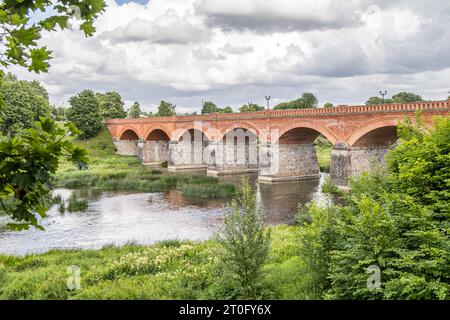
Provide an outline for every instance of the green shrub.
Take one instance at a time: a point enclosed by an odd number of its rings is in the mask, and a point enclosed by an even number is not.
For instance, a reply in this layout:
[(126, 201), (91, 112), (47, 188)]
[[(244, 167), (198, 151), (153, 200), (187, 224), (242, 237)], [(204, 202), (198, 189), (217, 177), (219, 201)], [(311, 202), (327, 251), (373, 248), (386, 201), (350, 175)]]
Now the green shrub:
[(255, 194), (250, 185), (247, 179), (243, 178), (240, 190), (231, 203), (231, 207), (226, 214), (224, 220), (224, 224), (218, 236), (219, 243), (221, 244), (222, 251), (220, 255), (221, 259), (221, 267), (223, 271), (223, 287), (218, 289), (223, 290), (223, 294), (226, 294), (226, 298), (244, 298), (248, 299), (263, 298), (262, 293), (265, 293), (264, 282), (262, 268), (267, 259), (269, 254), (270, 238), (270, 231), (264, 231), (263, 219), (264, 215), (262, 210), (256, 208), (256, 201)]

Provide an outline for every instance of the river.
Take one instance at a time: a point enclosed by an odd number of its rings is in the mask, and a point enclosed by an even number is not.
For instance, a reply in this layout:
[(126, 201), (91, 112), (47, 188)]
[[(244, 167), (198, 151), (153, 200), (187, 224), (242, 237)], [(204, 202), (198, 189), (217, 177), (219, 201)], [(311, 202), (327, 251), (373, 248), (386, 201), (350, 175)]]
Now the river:
[[(213, 236), (221, 224), (229, 200), (191, 199), (183, 196), (176, 189), (165, 193), (102, 192), (98, 190), (87, 189), (79, 190), (58, 189), (53, 192), (66, 200), (73, 192), (77, 197), (87, 199), (89, 204), (85, 211), (60, 213), (55, 205), (48, 211), (48, 216), (40, 221), (46, 231), (40, 231), (33, 228), (25, 231), (11, 231), (6, 228), (7, 218), (0, 217), (0, 254), (21, 255), (46, 252), (53, 249), (98, 248), (109, 244), (122, 245), (130, 242), (138, 244), (149, 244), (168, 239), (191, 240), (204, 240)], [(312, 200), (320, 202), (330, 202), (329, 198), (319, 190), (327, 175), (322, 173), (320, 179), (271, 184), (258, 184), (255, 176), (250, 176), (250, 181), (256, 186), (258, 206), (264, 210), (266, 223), (271, 225), (292, 223), (297, 210), (298, 203), (306, 203)], [(220, 179), (237, 185), (242, 176), (229, 176)]]

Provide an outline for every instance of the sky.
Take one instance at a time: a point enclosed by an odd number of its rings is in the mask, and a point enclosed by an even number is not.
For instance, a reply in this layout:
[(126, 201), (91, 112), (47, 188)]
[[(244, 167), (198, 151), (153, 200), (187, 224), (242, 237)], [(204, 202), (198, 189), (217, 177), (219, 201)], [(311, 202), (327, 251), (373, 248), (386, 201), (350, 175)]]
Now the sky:
[(128, 105), (138, 100), (145, 111), (155, 111), (161, 99), (174, 103), (180, 113), (200, 111), (202, 101), (212, 101), (221, 107), (230, 106), (237, 110), (240, 106), (249, 102), (266, 105), (265, 96), (271, 96), (271, 105), (297, 98), (306, 90), (318, 96), (320, 106), (330, 101), (335, 104), (363, 104), (369, 97), (378, 95), (381, 90), (388, 90), (388, 97), (400, 91), (412, 91), (429, 100), (442, 100), (447, 98), (450, 85), (450, 1), (432, 0), (348, 0), (344, 1), (316, 0), (164, 0), (139, 1), (107, 0), (107, 9), (95, 24), (97, 31), (93, 37), (85, 38), (81, 31), (71, 30), (44, 33), (41, 42), (52, 51), (51, 68), (47, 74), (35, 75), (17, 67), (11, 70), (23, 79), (39, 79), (48, 90), (52, 104), (68, 106), (67, 98), (86, 88), (101, 92), (118, 91)]

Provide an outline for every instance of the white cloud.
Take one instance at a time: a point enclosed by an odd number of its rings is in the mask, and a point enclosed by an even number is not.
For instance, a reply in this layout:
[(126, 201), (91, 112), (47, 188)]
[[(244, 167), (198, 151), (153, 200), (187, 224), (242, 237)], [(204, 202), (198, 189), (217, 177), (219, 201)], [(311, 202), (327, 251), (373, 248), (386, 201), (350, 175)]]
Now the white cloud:
[(318, 95), (320, 102), (347, 103), (361, 103), (381, 89), (387, 89), (391, 95), (401, 90), (415, 91), (428, 99), (446, 98), (450, 73), (450, 4), (435, 0), (426, 1), (351, 0), (347, 1), (315, 0), (296, 1), (288, 0), (266, 1), (248, 0), (152, 0), (144, 5), (132, 2), (121, 5), (108, 0), (108, 8), (96, 23), (97, 31), (94, 37), (87, 39), (78, 31), (60, 31), (46, 34), (41, 41), (54, 52), (49, 74), (35, 76), (15, 68), (19, 76), (26, 78), (37, 78), (45, 84), (54, 103), (61, 104), (78, 91), (88, 88), (100, 91), (113, 90), (120, 92), (126, 101), (140, 101), (144, 108), (150, 111), (163, 99), (175, 103), (182, 112), (199, 111), (202, 98), (211, 100), (222, 106), (229, 105), (237, 107), (249, 101), (265, 105), (264, 95), (271, 95), (274, 103), (297, 97), (304, 91), (311, 91)]

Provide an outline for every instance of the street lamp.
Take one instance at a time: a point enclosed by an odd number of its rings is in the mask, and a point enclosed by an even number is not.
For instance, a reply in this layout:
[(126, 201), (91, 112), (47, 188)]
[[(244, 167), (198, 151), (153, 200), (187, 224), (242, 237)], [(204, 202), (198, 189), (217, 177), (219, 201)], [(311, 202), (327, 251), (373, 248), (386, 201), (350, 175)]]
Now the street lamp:
[(265, 98), (267, 101), (267, 110), (271, 109), (270, 108), (270, 102), (271, 96), (265, 96)]
[(385, 96), (387, 95), (387, 91), (385, 89), (384, 93), (383, 91), (380, 91), (380, 95), (382, 96), (382, 103), (384, 106), (385, 102)]

